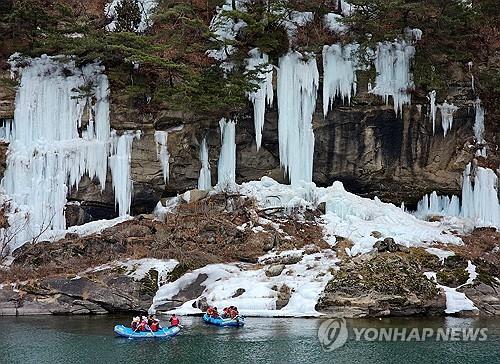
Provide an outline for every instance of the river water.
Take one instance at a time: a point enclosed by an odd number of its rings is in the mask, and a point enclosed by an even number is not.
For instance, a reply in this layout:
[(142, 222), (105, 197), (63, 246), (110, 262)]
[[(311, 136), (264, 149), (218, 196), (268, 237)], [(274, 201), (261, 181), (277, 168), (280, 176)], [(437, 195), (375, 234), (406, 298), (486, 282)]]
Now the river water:
[[(455, 318), (362, 320), (348, 321), (349, 337), (344, 346), (330, 352), (325, 352), (319, 342), (317, 333), (323, 319), (247, 318), (245, 328), (220, 328), (204, 324), (199, 317), (182, 317), (184, 328), (178, 336), (170, 339), (156, 339), (136, 340), (116, 337), (112, 331), (114, 324), (129, 322), (129, 317), (108, 316), (66, 317), (52, 316), (32, 317), (0, 317), (0, 363), (51, 363), (92, 363), (257, 363), (368, 363), (372, 364), (387, 363), (500, 363), (500, 319)], [(487, 328), (487, 341), (469, 341), (437, 342), (432, 338), (424, 341), (394, 342), (355, 340), (354, 328), (383, 328), (453, 328)]]

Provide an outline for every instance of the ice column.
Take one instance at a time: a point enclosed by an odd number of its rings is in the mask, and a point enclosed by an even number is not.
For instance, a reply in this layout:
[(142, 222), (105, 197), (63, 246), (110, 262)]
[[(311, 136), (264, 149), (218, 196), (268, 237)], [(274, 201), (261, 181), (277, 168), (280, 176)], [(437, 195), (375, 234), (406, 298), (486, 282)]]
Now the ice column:
[(212, 186), (211, 185), (211, 173), (209, 159), (208, 149), (206, 141), (206, 138), (204, 138), (200, 147), (200, 160), (202, 167), (200, 171), (198, 182), (198, 189), (203, 190), (210, 190)]
[(278, 96), (279, 118), (278, 126), (280, 163), (289, 177), (292, 185), (298, 185), (301, 181), (308, 182), (312, 181), (314, 142), (314, 135), (312, 125), (312, 116), (315, 110), (317, 93), (319, 81), (319, 75), (315, 58), (304, 59), (300, 53), (292, 52), (280, 58), (278, 74)]
[(135, 132), (135, 133), (127, 131), (123, 135), (119, 136), (113, 130), (109, 162), (112, 178), (112, 183), (115, 194), (115, 205), (118, 205), (119, 211), (119, 215), (125, 215), (130, 213), (132, 191), (133, 185), (131, 178), (131, 163), (132, 143), (135, 138), (140, 138), (140, 132)]
[(261, 145), (263, 126), (264, 126), (266, 105), (272, 106), (273, 100), (273, 79), (272, 66), (268, 64), (269, 60), (268, 56), (265, 54), (261, 54), (258, 49), (254, 49), (249, 52), (250, 58), (247, 59), (247, 70), (252, 71), (258, 70), (257, 77), (261, 80), (257, 83), (258, 89), (254, 92), (250, 93), (248, 96), (254, 107), (254, 119), (255, 135), (257, 150), (259, 150)]
[[(157, 0), (138, 0), (138, 4), (140, 9), (141, 15), (141, 21), (136, 30), (142, 32), (146, 30), (151, 24), (151, 16), (153, 11), (157, 4)], [(107, 4), (105, 6), (105, 15), (114, 20), (106, 26), (106, 30), (111, 31), (115, 31), (116, 27), (117, 20), (115, 19), (117, 16), (116, 10), (116, 6), (121, 3), (121, 0), (112, 0)]]
[(476, 226), (494, 226), (500, 229), (500, 207), (497, 190), (498, 186), (498, 182), (497, 177), (494, 171), (486, 168), (478, 167), (475, 172), (475, 176), (472, 176), (471, 164), (469, 163), (464, 170), (462, 190), (462, 206), (461, 215), (474, 221)]
[(413, 46), (409, 45), (404, 41), (391, 43), (387, 42), (378, 44), (376, 52), (376, 56), (374, 61), (377, 74), (375, 87), (371, 91), (371, 93), (382, 96), (387, 104), (390, 96), (392, 96), (394, 104), (394, 110), (396, 114), (402, 113), (403, 104), (409, 104), (411, 100), (408, 90), (413, 89), (414, 85), (410, 71), (410, 66), (411, 60), (415, 54), (415, 50)]
[(231, 120), (227, 120), (224, 118), (219, 121), (221, 133), (221, 149), (218, 164), (218, 185), (223, 188), (229, 187), (235, 184), (236, 162), (235, 126), (235, 122)]
[(485, 113), (484, 109), (481, 104), (481, 101), (478, 97), (475, 103), (475, 122), (473, 127), (474, 131), (475, 138), (477, 143), (483, 143), (484, 141), (484, 123)]
[(437, 91), (433, 90), (428, 94), (427, 98), (428, 97), (430, 105), (430, 116), (432, 121), (432, 125), (433, 135), (435, 134), (435, 124), (437, 108), (436, 105), (436, 92)]
[(448, 104), (446, 100), (442, 105), (439, 105), (440, 110), (441, 112), (442, 126), (445, 138), (448, 131), (449, 130), (451, 130), (453, 123), (453, 114), (458, 110), (457, 106), (453, 105), (453, 103), (449, 104)]
[(161, 162), (164, 181), (166, 184), (169, 179), (169, 158), (170, 156), (168, 150), (168, 131), (155, 131), (154, 137), (156, 145), (157, 155), (158, 160)]
[(350, 44), (343, 46), (339, 44), (329, 45), (323, 46), (323, 66), (324, 70), (323, 89), (323, 101), (324, 115), (326, 116), (330, 107), (336, 98), (341, 98), (344, 103), (347, 98), (347, 102), (350, 103), (351, 98), (356, 92), (357, 83), (356, 72), (355, 53), (358, 47), (356, 44)]

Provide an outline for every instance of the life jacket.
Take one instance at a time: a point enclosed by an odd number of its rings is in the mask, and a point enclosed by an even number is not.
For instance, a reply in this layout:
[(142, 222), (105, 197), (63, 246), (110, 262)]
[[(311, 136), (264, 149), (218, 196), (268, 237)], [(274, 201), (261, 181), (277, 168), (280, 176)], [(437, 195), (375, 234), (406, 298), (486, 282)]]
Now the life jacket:
[(141, 331), (146, 331), (146, 322), (141, 322), (138, 327), (138, 330)]
[(151, 330), (154, 332), (158, 331), (159, 325), (160, 324), (156, 321), (153, 321), (150, 326)]
[(179, 321), (178, 317), (171, 317), (169, 321), (170, 321), (171, 326), (178, 326), (180, 323), (180, 319)]
[(214, 311), (215, 310), (211, 307), (208, 307), (207, 312), (208, 315), (211, 316), (213, 315)]

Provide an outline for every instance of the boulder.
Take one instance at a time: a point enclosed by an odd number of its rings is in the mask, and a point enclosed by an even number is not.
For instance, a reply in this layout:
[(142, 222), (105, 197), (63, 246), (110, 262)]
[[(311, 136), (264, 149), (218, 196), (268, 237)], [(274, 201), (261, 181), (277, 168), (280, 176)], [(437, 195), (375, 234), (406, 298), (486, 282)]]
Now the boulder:
[(274, 277), (278, 276), (282, 273), (285, 268), (285, 265), (283, 264), (276, 264), (278, 265), (273, 265), (267, 268), (265, 272), (265, 275), (268, 277)]

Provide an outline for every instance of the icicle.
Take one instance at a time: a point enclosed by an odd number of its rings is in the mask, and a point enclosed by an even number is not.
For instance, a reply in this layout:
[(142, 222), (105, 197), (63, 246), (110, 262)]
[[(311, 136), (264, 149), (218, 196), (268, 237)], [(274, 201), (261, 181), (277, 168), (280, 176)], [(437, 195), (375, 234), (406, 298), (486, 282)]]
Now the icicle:
[(430, 116), (432, 121), (432, 125), (433, 135), (435, 134), (435, 128), (436, 110), (437, 112), (436, 103), (436, 92), (437, 91), (433, 90), (428, 94), (427, 98), (429, 99), (430, 105)]
[(229, 188), (235, 184), (236, 164), (236, 155), (235, 132), (235, 122), (231, 120), (227, 120), (224, 118), (219, 121), (221, 133), (221, 149), (218, 164), (218, 184), (222, 189)]
[(164, 181), (166, 183), (168, 183), (169, 177), (169, 158), (170, 156), (168, 150), (168, 131), (155, 131), (154, 137), (155, 139), (157, 154), (157, 159), (161, 162)]
[(0, 139), (2, 139), (5, 141), (11, 141), (14, 134), (16, 132), (13, 130), (14, 126), (13, 120), (8, 119), (2, 121), (2, 125), (0, 127)]
[(477, 143), (481, 144), (484, 143), (484, 123), (485, 113), (484, 109), (481, 104), (481, 101), (478, 97), (475, 103), (475, 122), (473, 127), (474, 131), (475, 138)]
[(198, 182), (198, 189), (203, 190), (210, 190), (212, 186), (211, 185), (211, 173), (209, 159), (208, 149), (206, 141), (206, 138), (204, 138), (201, 145), (200, 150), (200, 160), (202, 167), (200, 171)]
[[(3, 189), (20, 213), (11, 213), (12, 226), (22, 224), (22, 232), (18, 233), (11, 245), (13, 249), (36, 237), (42, 238), (54, 230), (64, 230), (66, 226), (64, 211), (68, 191), (71, 186), (77, 187), (83, 175), (88, 174), (90, 178), (97, 178), (103, 189), (106, 180), (109, 139), (109, 84), (101, 66), (93, 64), (78, 69), (73, 62), (63, 63), (56, 57), (43, 56), (33, 59), (22, 59), (17, 54), (10, 58), (12, 73), (20, 76), (20, 86), (17, 92), (13, 123), (10, 129), (10, 140), (7, 166), (2, 184)], [(92, 97), (79, 95), (75, 90), (92, 85)], [(88, 110), (89, 119), (85, 129), (82, 125), (82, 118), (85, 110)], [(20, 221), (13, 221), (18, 217)]]
[(475, 81), (474, 76), (472, 72), (473, 63), (474, 62), (470, 61), (467, 63), (469, 72), (471, 75), (471, 87), (473, 92), (475, 92)]
[(259, 67), (265, 67), (256, 76), (262, 80), (258, 84), (258, 90), (249, 94), (248, 96), (254, 107), (254, 119), (255, 135), (257, 150), (259, 150), (261, 145), (262, 134), (265, 118), (265, 113), (266, 103), (270, 106), (272, 105), (274, 96), (273, 91), (273, 80), (272, 65), (263, 66), (269, 62), (269, 57), (265, 54), (261, 54), (258, 49), (254, 49), (249, 52), (250, 58), (247, 59), (247, 70), (251, 71), (255, 70)]
[(415, 48), (403, 41), (391, 43), (387, 42), (383, 43), (379, 43), (376, 51), (375, 66), (377, 74), (375, 82), (376, 84), (371, 93), (382, 96), (387, 104), (390, 96), (392, 96), (394, 104), (394, 110), (397, 115), (402, 113), (403, 104), (409, 104), (411, 100), (408, 90), (413, 89), (414, 85), (410, 71), (410, 63), (415, 53)]
[(474, 185), (472, 185), (472, 177), (471, 164), (469, 163), (464, 170), (462, 190), (462, 207), (461, 216), (471, 219), (475, 224), (475, 226), (493, 226), (500, 229), (500, 207), (497, 190), (498, 182), (497, 177), (494, 171), (486, 168), (478, 167), (475, 172)]
[(315, 108), (319, 79), (319, 75), (315, 59), (302, 60), (302, 55), (297, 52), (292, 52), (280, 58), (278, 74), (278, 95), (279, 117), (278, 126), (280, 162), (288, 175), (292, 185), (298, 185), (302, 182), (312, 182), (313, 157), (314, 149), (314, 135), (312, 127), (312, 118)]
[(453, 115), (458, 109), (459, 108), (452, 104), (454, 103), (448, 104), (446, 100), (443, 104), (438, 106), (439, 107), (441, 112), (442, 126), (444, 132), (444, 136), (445, 138), (448, 131), (449, 130), (451, 130), (453, 123)]
[(351, 97), (356, 94), (356, 88), (357, 84), (355, 54), (358, 48), (358, 44), (348, 44), (343, 47), (339, 44), (335, 44), (330, 46), (325, 45), (323, 48), (323, 66), (324, 70), (323, 89), (323, 101), (324, 115), (326, 116), (330, 107), (333, 103), (336, 97), (340, 97), (344, 103), (347, 98), (347, 102), (350, 103)]
[(417, 210), (414, 214), (419, 217), (424, 218), (430, 215), (453, 216), (459, 216), (460, 212), (460, 207), (459, 198), (454, 195), (451, 198), (447, 196), (438, 196), (435, 190), (430, 195), (426, 195), (418, 202), (417, 206)]
[(131, 168), (130, 166), (133, 140), (140, 137), (140, 133), (125, 132), (122, 136), (118, 136), (114, 130), (112, 136), (112, 142), (109, 160), (110, 169), (111, 171), (113, 188), (115, 192), (115, 205), (118, 205), (120, 216), (129, 214), (130, 212), (132, 191), (133, 185), (131, 178)]

